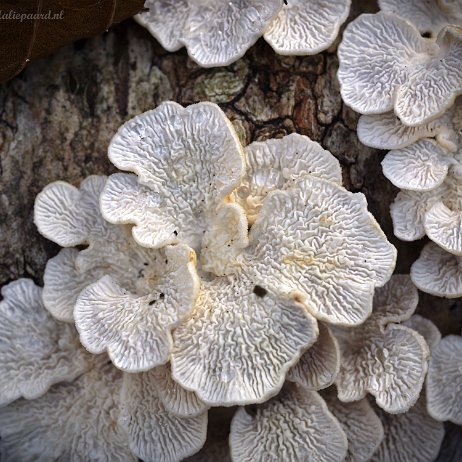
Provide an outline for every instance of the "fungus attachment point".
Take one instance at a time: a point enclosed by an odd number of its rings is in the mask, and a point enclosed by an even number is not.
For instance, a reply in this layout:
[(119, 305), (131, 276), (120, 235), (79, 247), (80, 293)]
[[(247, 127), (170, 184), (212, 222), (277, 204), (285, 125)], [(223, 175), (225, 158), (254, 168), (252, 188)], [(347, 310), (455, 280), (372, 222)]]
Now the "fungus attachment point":
[(267, 290), (262, 287), (258, 285), (255, 285), (253, 291), (254, 294), (258, 297), (262, 298), (266, 296), (268, 292)]

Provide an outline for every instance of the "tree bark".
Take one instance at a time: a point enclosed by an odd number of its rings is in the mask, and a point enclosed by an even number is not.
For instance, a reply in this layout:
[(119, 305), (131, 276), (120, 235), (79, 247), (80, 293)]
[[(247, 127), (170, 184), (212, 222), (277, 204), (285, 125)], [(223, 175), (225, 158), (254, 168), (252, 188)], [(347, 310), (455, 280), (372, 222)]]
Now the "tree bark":
[[(399, 252), (396, 272), (408, 273), (411, 264), (418, 256), (424, 242), (404, 243), (394, 237), (389, 209), (397, 190), (382, 175), (380, 163), (385, 153), (363, 146), (356, 136), (357, 115), (342, 103), (336, 78), (337, 62), (335, 46), (324, 53), (310, 57), (285, 57), (276, 55), (262, 39), (242, 59), (230, 66), (216, 69), (202, 69), (188, 59), (186, 52), (168, 53), (141, 27), (131, 20), (115, 27), (107, 34), (76, 43), (47, 58), (31, 64), (17, 77), (0, 88), (0, 286), (19, 277), (30, 277), (41, 284), (46, 261), (58, 252), (59, 248), (39, 235), (33, 222), (33, 206), (35, 197), (46, 184), (56, 180), (64, 180), (77, 185), (89, 174), (109, 174), (115, 171), (105, 155), (110, 139), (123, 122), (140, 113), (155, 107), (164, 100), (174, 100), (184, 105), (205, 100), (218, 103), (232, 121), (244, 144), (297, 132), (319, 142), (339, 159), (343, 168), (344, 184), (349, 190), (366, 194), (371, 211)], [(421, 294), (418, 311), (433, 320), (444, 333), (460, 333), (462, 326), (462, 305), (460, 300), (448, 300)], [(352, 17), (360, 11), (375, 9), (366, 2), (353, 6)]]

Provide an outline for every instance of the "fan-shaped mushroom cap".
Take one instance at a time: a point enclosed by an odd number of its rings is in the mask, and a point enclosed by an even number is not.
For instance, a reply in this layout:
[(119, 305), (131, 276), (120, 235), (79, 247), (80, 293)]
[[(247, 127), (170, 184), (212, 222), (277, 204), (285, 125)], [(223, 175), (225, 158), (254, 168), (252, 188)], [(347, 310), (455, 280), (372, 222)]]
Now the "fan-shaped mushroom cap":
[(378, 405), (390, 413), (404, 412), (416, 402), (424, 381), (429, 353), (427, 344), (422, 336), (411, 329), (394, 323), (401, 322), (409, 318), (417, 307), (418, 292), (407, 275), (395, 275), (384, 287), (376, 290), (374, 301), (374, 310), (370, 318), (363, 325), (350, 329), (335, 329), (335, 335), (339, 341), (342, 358), (340, 370), (336, 380), (339, 399), (346, 402), (357, 401), (365, 397), (368, 392), (374, 396)]
[(155, 380), (155, 373), (151, 371), (136, 374), (125, 373), (121, 395), (121, 410), (119, 418), (119, 423), (124, 429), (128, 435), (129, 445), (134, 454), (146, 462), (178, 462), (200, 450), (205, 443), (207, 428), (207, 412), (193, 417), (180, 417), (170, 413), (166, 410), (159, 396)]
[(283, 384), (286, 372), (298, 359), (305, 349), (312, 345), (316, 339), (318, 332), (316, 321), (299, 302), (282, 298), (272, 291), (259, 286), (245, 274), (232, 277), (218, 278), (210, 282), (204, 282), (192, 316), (174, 331), (174, 347), (171, 358), (173, 378), (187, 389), (194, 390), (203, 401), (213, 406), (245, 404), (265, 401), (279, 391)]
[(434, 243), (431, 242), (426, 244), (421, 253), (419, 258), (414, 262), (411, 268), (411, 277), (413, 282), (420, 290), (440, 297), (453, 298), (462, 297), (462, 258), (447, 252)]
[(4, 406), (21, 397), (28, 399), (34, 399), (40, 397), (55, 383), (71, 380), (83, 373), (88, 367), (89, 359), (79, 344), (75, 330), (71, 326), (55, 321), (44, 308), (41, 297), (41, 289), (28, 279), (20, 279), (3, 287), (1, 292), (4, 299), (0, 302), (0, 406)]
[(240, 187), (235, 191), (235, 198), (246, 211), (249, 222), (253, 223), (261, 207), (263, 200), (269, 192), (280, 189), (285, 189), (290, 186), (293, 181), (308, 174), (331, 181), (342, 186), (342, 173), (339, 161), (328, 151), (323, 149), (321, 145), (306, 136), (293, 133), (281, 139), (272, 139), (265, 141), (252, 143), (245, 148), (247, 168)]
[(337, 37), (341, 25), (347, 18), (350, 10), (351, 0), (330, 1), (322, 0), (291, 0), (285, 4), (282, 9), (266, 30), (264, 34), (264, 38), (278, 54), (287, 55), (311, 55), (316, 54), (330, 47)]
[[(437, 142), (444, 148), (452, 152), (457, 150), (459, 143), (451, 115), (455, 112), (450, 110), (440, 117), (425, 124), (410, 127), (403, 124), (393, 111), (382, 114), (363, 115), (358, 119), (357, 132), (359, 140), (364, 144), (373, 148), (390, 150), (393, 149), (402, 149), (424, 138), (431, 138), (435, 137)], [(462, 108), (462, 98), (459, 97), (456, 101), (455, 106)]]
[[(37, 199), (35, 209), (39, 230), (60, 243), (75, 244), (76, 240), (68, 242), (61, 236), (70, 235), (80, 236), (78, 242), (90, 246), (79, 253), (76, 249), (65, 249), (46, 266), (44, 302), (51, 313), (61, 319), (71, 322), (75, 320), (82, 344), (93, 353), (100, 353), (106, 350), (116, 366), (124, 370), (135, 371), (145, 370), (168, 361), (172, 344), (170, 331), (189, 314), (192, 309), (199, 290), (199, 280), (196, 273), (194, 252), (186, 245), (168, 246), (162, 249), (148, 249), (140, 247), (131, 237), (128, 229), (105, 222), (99, 211), (98, 200), (105, 183), (105, 177), (90, 177), (81, 184), (80, 191), (67, 183), (58, 182), (47, 186)], [(71, 195), (75, 198), (71, 203), (66, 198)], [(54, 229), (49, 222), (57, 224)]]
[(430, 352), (432, 352), (441, 339), (441, 334), (438, 328), (432, 321), (417, 314), (414, 314), (411, 318), (402, 323), (404, 325), (412, 329), (420, 334), (425, 340), (429, 348)]
[(249, 48), (257, 41), (273, 18), (277, 15), (283, 4), (280, 0), (197, 0), (190, 3), (190, 13), (183, 34), (182, 40), (186, 47), (191, 58), (203, 67), (226, 66), (242, 57)]
[(379, 417), (384, 428), (384, 433), (385, 437), (379, 447), (370, 460), (372, 462), (408, 462), (413, 461), (426, 462), (430, 462), (434, 461), (438, 454), (444, 435), (444, 428), (441, 422), (436, 421), (428, 414), (424, 396), (421, 396), (415, 405), (406, 412), (401, 414), (392, 415), (376, 407), (375, 410)]
[(227, 197), (239, 184), (244, 171), (244, 153), (232, 125), (218, 106), (211, 103), (200, 103), (184, 108), (176, 103), (165, 102), (155, 109), (133, 118), (121, 127), (110, 143), (109, 156), (112, 162), (121, 169), (135, 172), (138, 176), (119, 174), (112, 175), (109, 179), (101, 198), (101, 209), (104, 217), (112, 223), (135, 223), (132, 236), (143, 246), (156, 248), (183, 242), (198, 251), (205, 232), (214, 221), (216, 210), (220, 204), (223, 208)]
[[(158, 251), (159, 255), (158, 260), (152, 260), (146, 280), (148, 287), (133, 293), (128, 291), (109, 275), (86, 287), (80, 294), (75, 306), (74, 313), (75, 320), (82, 344), (92, 353), (103, 353), (106, 349), (115, 366), (120, 369), (133, 372), (147, 370), (168, 361), (173, 344), (170, 331), (176, 326), (192, 311), (200, 282), (195, 274), (195, 255), (186, 245), (168, 246)], [(156, 281), (151, 286), (150, 280)]]
[(413, 191), (422, 191), (431, 190), (442, 184), (447, 175), (449, 167), (454, 161), (453, 156), (446, 150), (438, 145), (434, 140), (424, 139), (416, 142), (404, 148), (390, 151), (385, 157), (382, 163), (383, 173), (394, 185), (400, 188)]
[(92, 370), (82, 375), (74, 381), (53, 386), (44, 396), (34, 400), (20, 400), (0, 409), (0, 449), (3, 461), (48, 462), (54, 460), (77, 462), (99, 461), (104, 462), (136, 462), (137, 458), (130, 453), (126, 435), (117, 423), (119, 411), (119, 395), (121, 384), (121, 373), (108, 362), (107, 357), (95, 360), (96, 365)]
[(339, 462), (344, 460), (347, 452), (347, 438), (340, 424), (331, 413), (318, 393), (306, 390), (296, 384), (289, 384), (279, 395), (267, 402), (251, 409), (241, 408), (236, 412), (231, 425), (230, 441), (232, 460), (236, 462), (271, 461), (289, 460), (333, 462)]
[(366, 399), (351, 403), (342, 403), (336, 396), (334, 389), (328, 389), (321, 394), (327, 404), (328, 408), (340, 423), (347, 437), (348, 443), (348, 453), (345, 462), (367, 462), (383, 440), (384, 436), (384, 431), (380, 420), (369, 403)]
[(434, 349), (431, 354), (426, 386), (427, 388), (427, 406), (429, 414), (434, 418), (441, 421), (449, 420), (459, 425), (462, 425), (462, 396), (460, 392), (462, 388), (462, 374), (461, 370), (462, 360), (462, 336), (450, 335), (443, 338)]
[(187, 417), (193, 417), (204, 413), (210, 407), (198, 398), (196, 394), (183, 388), (171, 378), (171, 365), (167, 364), (156, 367), (150, 371), (150, 380), (155, 383), (157, 390), (158, 396), (167, 412), (175, 415)]
[(320, 390), (329, 387), (334, 381), (338, 373), (340, 366), (340, 355), (339, 346), (337, 341), (327, 326), (322, 323), (318, 323), (319, 335), (316, 343), (307, 350), (302, 356), (296, 365), (291, 368), (287, 375), (287, 380), (297, 383), (307, 389), (312, 390)]
[(133, 17), (138, 23), (146, 28), (160, 43), (167, 51), (173, 52), (178, 50), (184, 46), (181, 40), (183, 30), (189, 14), (189, 4), (191, 0), (145, 0), (145, 7), (150, 10), (138, 14)]
[(387, 241), (377, 224), (367, 211), (367, 205), (363, 195), (351, 193), (332, 183), (309, 175), (296, 181), (285, 191), (274, 191), (268, 195), (250, 234), (250, 244), (242, 255), (241, 270), (226, 278), (220, 278), (204, 283), (194, 311), (187, 321), (175, 330), (172, 363), (173, 378), (186, 388), (196, 391), (200, 398), (211, 405), (228, 405), (261, 402), (273, 395), (280, 389), (287, 371), (316, 339), (317, 329), (308, 311), (320, 319), (343, 325), (354, 325), (363, 322), (371, 312), (374, 287), (382, 285), (387, 281), (394, 266), (396, 251)]
[(342, 96), (346, 104), (358, 112), (365, 114), (377, 114), (393, 110), (405, 125), (414, 126), (428, 122), (444, 113), (454, 102), (457, 95), (462, 93), (462, 71), (460, 64), (462, 57), (462, 30), (454, 26), (447, 26), (439, 34), (436, 42), (421, 37), (417, 29), (405, 20), (395, 15), (380, 12), (374, 15), (362, 15), (347, 26), (338, 50), (340, 65), (338, 73)]
[[(462, 6), (459, 6), (459, 13), (458, 17), (455, 4), (461, 2), (434, 0), (379, 0), (379, 5), (382, 11), (396, 14), (414, 24), (422, 34), (428, 34), (436, 38), (440, 30), (444, 27), (450, 24), (457, 24), (462, 25), (462, 18), (461, 16)], [(454, 5), (452, 12), (449, 4)]]

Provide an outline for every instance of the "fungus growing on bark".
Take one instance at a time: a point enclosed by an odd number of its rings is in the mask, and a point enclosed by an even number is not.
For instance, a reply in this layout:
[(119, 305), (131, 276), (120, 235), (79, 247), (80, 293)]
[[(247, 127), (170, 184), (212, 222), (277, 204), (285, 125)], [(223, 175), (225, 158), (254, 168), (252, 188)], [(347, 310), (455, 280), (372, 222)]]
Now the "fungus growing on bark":
[(292, 0), (286, 2), (282, 9), (265, 31), (264, 38), (279, 55), (311, 55), (316, 54), (330, 47), (338, 35), (340, 27), (347, 18), (350, 10), (351, 0), (338, 0), (334, 2), (323, 0)]
[(459, 425), (462, 425), (462, 396), (460, 392), (462, 388), (462, 374), (461, 370), (462, 360), (462, 337), (457, 335), (450, 335), (443, 338), (432, 351), (426, 385), (428, 413), (434, 418), (441, 421), (449, 420)]
[(407, 412), (400, 414), (390, 414), (375, 406), (375, 411), (381, 420), (384, 430), (384, 439), (370, 460), (372, 462), (407, 462), (411, 461), (428, 462), (433, 462), (437, 457), (444, 435), (444, 428), (441, 422), (435, 420), (428, 414), (424, 395), (421, 396), (416, 403)]
[(150, 10), (136, 16), (139, 23), (148, 29), (153, 36), (169, 51), (174, 51), (185, 45), (191, 58), (201, 66), (206, 67), (225, 66), (241, 58), (263, 33), (271, 21), (277, 14), (282, 6), (281, 0), (167, 0), (147, 0), (144, 6)]
[(462, 26), (462, 4), (460, 1), (432, 0), (379, 0), (378, 2), (382, 11), (396, 14), (407, 20), (415, 25), (421, 34), (436, 38), (440, 30), (447, 25), (452, 24)]
[(20, 399), (0, 409), (0, 451), (4, 460), (15, 461), (32, 461), (47, 462), (53, 460), (84, 462), (90, 461), (136, 462), (137, 458), (129, 450), (127, 437), (117, 421), (120, 407), (119, 396), (122, 377), (122, 373), (113, 367), (105, 356), (95, 358), (93, 368), (70, 383), (62, 383), (55, 385), (42, 397), (32, 400)]
[(411, 318), (402, 323), (404, 325), (412, 329), (420, 334), (425, 340), (429, 348), (431, 353), (441, 340), (441, 334), (439, 330), (434, 323), (430, 320), (415, 313)]
[(258, 460), (272, 461), (287, 460), (316, 460), (326, 462), (339, 462), (344, 460), (347, 453), (347, 438), (340, 424), (329, 410), (326, 404), (317, 392), (307, 390), (295, 384), (288, 384), (278, 396), (263, 404), (254, 407), (238, 409), (232, 421), (230, 439), (231, 454), (233, 462), (250, 462)]
[(234, 194), (237, 202), (245, 209), (249, 222), (253, 224), (267, 194), (272, 191), (289, 187), (294, 180), (307, 175), (311, 175), (331, 181), (342, 186), (342, 174), (339, 161), (328, 151), (322, 148), (320, 144), (305, 136), (294, 133), (279, 139), (271, 139), (261, 142), (253, 142), (245, 148), (246, 160), (246, 172), (239, 187)]
[(339, 399), (345, 402), (357, 401), (364, 398), (368, 392), (375, 397), (377, 404), (389, 413), (401, 413), (406, 411), (417, 401), (425, 378), (429, 353), (427, 344), (421, 335), (407, 327), (397, 324), (410, 318), (417, 306), (418, 294), (409, 277), (395, 274), (385, 286), (376, 290), (374, 298), (374, 310), (370, 318), (361, 325), (352, 329), (342, 329), (336, 328), (334, 333), (339, 341), (342, 357), (340, 370), (336, 380)]
[(72, 326), (55, 321), (44, 308), (41, 297), (43, 291), (30, 280), (26, 279), (20, 279), (3, 287), (1, 292), (3, 299), (0, 304), (0, 406), (4, 406), (21, 397), (30, 400), (42, 396), (53, 384), (63, 381), (71, 381), (84, 372), (88, 367), (88, 357), (79, 344), (77, 334)]
[(441, 297), (452, 298), (462, 297), (462, 258), (447, 252), (434, 243), (430, 242), (424, 246), (419, 257), (413, 264), (410, 272), (413, 283), (421, 290), (430, 294)]
[(62, 245), (86, 244), (87, 248), (79, 252), (75, 249), (65, 249), (48, 263), (45, 273), (44, 302), (49, 311), (61, 319), (75, 320), (82, 344), (92, 353), (100, 353), (107, 350), (111, 359), (118, 368), (131, 371), (145, 370), (168, 361), (172, 344), (171, 331), (192, 310), (199, 287), (199, 282), (195, 269), (195, 256), (186, 245), (168, 246), (159, 250), (142, 248), (132, 240), (129, 230), (105, 222), (99, 211), (98, 200), (105, 183), (106, 177), (90, 177), (83, 181), (79, 190), (64, 182), (57, 182), (49, 185), (37, 196), (35, 208), (35, 220), (40, 231), (47, 237)]
[(384, 438), (384, 432), (383, 427), (379, 418), (366, 398), (359, 401), (348, 403), (344, 403), (337, 398), (334, 387), (322, 392), (322, 396), (326, 402), (329, 409), (341, 425), (347, 437), (348, 443), (348, 451), (344, 462), (368, 462)]
[(457, 95), (462, 93), (462, 71), (460, 65), (462, 58), (462, 29), (455, 26), (447, 26), (440, 32), (436, 41), (423, 38), (414, 26), (396, 15), (381, 12), (373, 15), (364, 14), (348, 25), (338, 50), (340, 64), (338, 74), (342, 97), (345, 103), (353, 109), (363, 114), (379, 114), (393, 110), (405, 125), (414, 126), (427, 123), (443, 114), (448, 108), (452, 106)]

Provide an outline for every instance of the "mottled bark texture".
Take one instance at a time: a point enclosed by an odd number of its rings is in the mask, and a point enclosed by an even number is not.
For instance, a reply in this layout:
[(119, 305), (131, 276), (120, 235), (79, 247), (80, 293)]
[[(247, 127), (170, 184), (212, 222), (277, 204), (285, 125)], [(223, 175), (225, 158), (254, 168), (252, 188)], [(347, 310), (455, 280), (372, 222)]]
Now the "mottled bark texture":
[[(408, 272), (411, 264), (417, 257), (424, 242), (402, 243), (393, 236), (389, 206), (398, 191), (382, 176), (380, 163), (385, 153), (361, 145), (356, 136), (357, 115), (342, 104), (336, 74), (338, 64), (334, 47), (324, 53), (311, 57), (278, 57), (262, 39), (238, 62), (225, 68), (202, 69), (189, 60), (184, 50), (169, 54), (142, 28), (131, 19), (102, 36), (76, 43), (43, 60), (32, 63), (17, 77), (0, 88), (0, 286), (23, 275), (41, 283), (46, 260), (58, 252), (57, 247), (39, 235), (33, 223), (33, 205), (36, 194), (50, 181), (65, 180), (77, 185), (88, 174), (108, 174), (114, 171), (106, 156), (108, 143), (119, 126), (126, 120), (167, 100), (188, 104), (206, 100), (218, 103), (232, 120), (244, 144), (297, 132), (318, 141), (339, 159), (343, 167), (345, 186), (350, 190), (363, 192), (368, 198), (370, 209), (399, 251), (397, 272)], [(459, 300), (446, 300), (424, 295), (418, 311), (436, 322), (444, 334), (460, 332), (462, 324), (462, 305)], [(375, 8), (360, 2), (353, 9), (353, 16), (360, 10)]]

